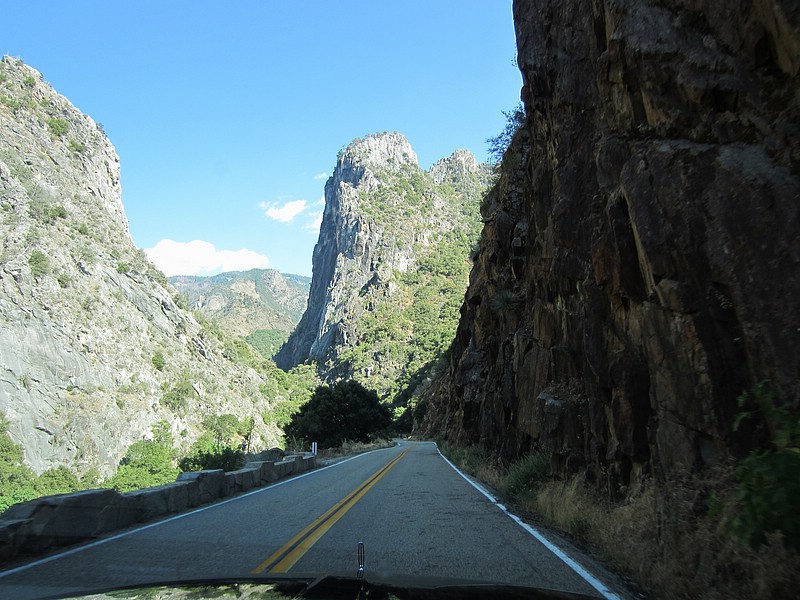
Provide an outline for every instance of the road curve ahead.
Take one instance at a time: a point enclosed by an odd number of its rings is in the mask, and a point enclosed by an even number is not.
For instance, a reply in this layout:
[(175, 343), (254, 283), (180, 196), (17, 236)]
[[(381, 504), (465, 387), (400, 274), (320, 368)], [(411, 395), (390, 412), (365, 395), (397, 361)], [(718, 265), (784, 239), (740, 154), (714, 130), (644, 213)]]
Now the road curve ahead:
[(604, 586), (566, 557), (561, 558), (533, 536), (535, 532), (509, 515), (456, 471), (430, 442), (405, 442), (393, 448), (366, 453), (286, 481), (80, 547), (0, 573), (0, 597), (23, 600), (148, 582), (240, 577), (277, 573), (357, 574), (357, 544), (363, 541), (365, 573), (386, 577), (404, 575), (526, 585), (616, 599)]

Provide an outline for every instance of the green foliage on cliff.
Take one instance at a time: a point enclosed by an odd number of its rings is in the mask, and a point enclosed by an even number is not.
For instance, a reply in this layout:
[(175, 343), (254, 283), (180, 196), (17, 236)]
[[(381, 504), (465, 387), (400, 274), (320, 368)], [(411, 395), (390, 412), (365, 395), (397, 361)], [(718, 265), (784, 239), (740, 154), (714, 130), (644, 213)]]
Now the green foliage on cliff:
[(47, 256), (42, 252), (38, 250), (35, 250), (30, 254), (28, 262), (31, 270), (31, 274), (37, 279), (48, 273), (50, 269), (50, 262)]
[(161, 399), (162, 404), (174, 411), (183, 411), (188, 405), (189, 399), (196, 393), (192, 385), (191, 379), (188, 372), (184, 371), (176, 382), (164, 386), (164, 393)]
[(57, 137), (61, 137), (67, 132), (69, 128), (69, 124), (66, 120), (59, 118), (50, 118), (48, 121), (48, 127), (53, 135)]
[(41, 496), (66, 493), (88, 488), (96, 483), (96, 475), (91, 473), (79, 480), (75, 473), (62, 466), (47, 470), (37, 477), (33, 472), (23, 461), (23, 451), (20, 445), (13, 443), (8, 434), (8, 422), (5, 416), (0, 413), (0, 513), (13, 504), (30, 500)]
[(213, 434), (207, 432), (194, 443), (190, 451), (179, 463), (180, 470), (185, 472), (212, 469), (234, 470), (243, 466), (245, 462), (244, 452), (240, 449), (223, 442), (217, 440)]
[(287, 331), (276, 329), (260, 329), (252, 332), (245, 337), (246, 341), (257, 350), (266, 358), (271, 359), (280, 348), (282, 344), (286, 341), (289, 335)]
[(13, 504), (31, 499), (37, 496), (35, 488), (35, 475), (23, 462), (23, 454), (22, 447), (12, 442), (7, 433), (8, 423), (4, 415), (0, 415), (0, 511), (4, 511)]
[(441, 236), (439, 243), (419, 259), (416, 269), (394, 274), (398, 288), (394, 295), (370, 305), (355, 325), (358, 343), (344, 350), (341, 355), (342, 367), (355, 378), (375, 388), (382, 397), (397, 402), (399, 394), (414, 381), (421, 379), (420, 371), (427, 372), (446, 349), (454, 337), (471, 264), (468, 257), (470, 247), (479, 234), (476, 228), (448, 232)]
[(753, 419), (760, 415), (767, 427), (769, 434), (769, 442), (765, 448), (751, 450), (740, 462), (735, 470), (738, 486), (735, 495), (739, 509), (731, 524), (733, 531), (751, 546), (758, 547), (766, 543), (768, 534), (781, 531), (785, 545), (796, 550), (800, 550), (800, 449), (800, 412), (784, 404), (779, 403), (769, 382), (761, 382), (749, 393), (741, 395), (738, 402), (742, 408), (750, 406), (756, 409), (740, 413), (734, 426), (735, 430), (745, 419)]
[(496, 164), (503, 160), (504, 155), (510, 144), (515, 134), (525, 121), (525, 114), (523, 105), (520, 103), (512, 110), (503, 113), (506, 118), (506, 123), (503, 130), (496, 136), (487, 139), (489, 157), (492, 164)]
[(376, 393), (367, 389), (358, 382), (350, 380), (340, 382), (331, 386), (321, 386), (317, 388), (312, 397), (292, 418), (286, 428), (287, 435), (310, 443), (316, 441), (321, 448), (339, 447), (345, 440), (364, 442), (377, 437), (391, 425), (391, 414), (388, 408), (381, 403)]
[(395, 417), (400, 416), (409, 404), (410, 389), (426, 379), (454, 337), (472, 263), (469, 254), (479, 239), (482, 226), (479, 211), (480, 203), (489, 183), (489, 171), (485, 169), (470, 170), (462, 161), (464, 157), (454, 157), (436, 164), (428, 173), (412, 163), (404, 163), (395, 169), (375, 170), (374, 174), (380, 184), (360, 191), (359, 208), (378, 230), (385, 228), (383, 235), (399, 252), (415, 257), (408, 269), (378, 270), (380, 282), (365, 285), (359, 292), (360, 306), (350, 310), (347, 345), (340, 350), (337, 363), (326, 366), (334, 377), (353, 378), (376, 390), (380, 397), (395, 406)]
[(173, 447), (173, 439), (169, 429), (169, 425), (164, 421), (155, 424), (152, 429), (153, 439), (139, 441), (131, 445), (123, 458), (117, 471), (104, 485), (112, 487), (122, 492), (141, 488), (154, 486), (174, 481), (179, 471), (175, 466), (175, 453)]
[(261, 393), (269, 403), (269, 407), (263, 412), (262, 417), (265, 423), (270, 423), (282, 428), (288, 424), (293, 416), (312, 396), (315, 390), (321, 383), (314, 365), (310, 364), (299, 365), (287, 373), (278, 368), (272, 361), (268, 361), (268, 381), (261, 386)]

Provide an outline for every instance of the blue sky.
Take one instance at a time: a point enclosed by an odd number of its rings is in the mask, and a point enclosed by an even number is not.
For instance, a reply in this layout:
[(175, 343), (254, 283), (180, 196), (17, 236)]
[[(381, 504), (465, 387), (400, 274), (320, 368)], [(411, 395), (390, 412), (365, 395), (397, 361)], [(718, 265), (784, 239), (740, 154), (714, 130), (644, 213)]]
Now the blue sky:
[(4, 3), (0, 24), (0, 52), (21, 58), (78, 107), (101, 123), (121, 158), (123, 200), (135, 244), (145, 249), (166, 274), (205, 274), (264, 265), (284, 272), (310, 275), (325, 180), (335, 166), (337, 153), (354, 138), (381, 131), (398, 131), (408, 138), (424, 169), (459, 148), (469, 149), (481, 160), (486, 160), (486, 139), (502, 131), (506, 112), (518, 103), (521, 78), (514, 64), (515, 46), (510, 0), (235, 0), (213, 2), (204, 0), (69, 1), (28, 0)]

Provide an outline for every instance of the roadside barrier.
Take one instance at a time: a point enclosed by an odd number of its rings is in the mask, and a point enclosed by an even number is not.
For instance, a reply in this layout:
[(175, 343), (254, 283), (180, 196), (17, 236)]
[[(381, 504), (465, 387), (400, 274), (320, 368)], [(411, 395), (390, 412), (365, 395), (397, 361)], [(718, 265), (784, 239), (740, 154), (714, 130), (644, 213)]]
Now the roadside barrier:
[(316, 465), (316, 456), (288, 456), (279, 461), (250, 461), (242, 469), (227, 472), (220, 469), (181, 473), (175, 482), (155, 487), (120, 493), (112, 489), (96, 489), (39, 498), (12, 506), (0, 515), (0, 564), (7, 564), (22, 557), (35, 556), (56, 548), (86, 542), (114, 531), (163, 516), (180, 512), (274, 482), (280, 479), (314, 469)]

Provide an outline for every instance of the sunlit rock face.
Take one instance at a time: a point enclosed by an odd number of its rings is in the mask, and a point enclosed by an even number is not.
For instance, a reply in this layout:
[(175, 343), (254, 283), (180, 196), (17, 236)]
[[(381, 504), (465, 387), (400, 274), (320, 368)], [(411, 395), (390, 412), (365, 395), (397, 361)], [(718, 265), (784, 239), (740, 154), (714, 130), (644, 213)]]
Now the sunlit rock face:
[[(208, 414), (256, 415), (255, 446), (269, 447), (277, 442), (278, 430), (263, 423), (260, 415), (268, 408), (258, 391), (263, 378), (251, 370), (235, 365), (223, 356), (221, 343), (180, 306), (175, 291), (131, 240), (122, 201), (119, 158), (102, 128), (49, 86), (35, 69), (6, 56), (0, 62), (0, 332), (0, 411), (8, 418), (11, 440), (23, 446), (25, 461), (38, 473), (63, 464), (81, 475), (95, 467), (101, 476), (111, 475), (129, 445), (149, 436), (152, 424), (166, 419), (177, 444), (187, 447), (203, 431), (202, 418)], [(182, 401), (171, 405), (162, 398), (179, 381), (185, 382)], [(164, 359), (157, 367), (156, 354)]]
[[(470, 152), (461, 149), (434, 164), (428, 172), (420, 168), (416, 155), (407, 139), (399, 133), (381, 133), (354, 140), (338, 156), (336, 167), (325, 185), (325, 207), (318, 241), (313, 252), (313, 275), (307, 308), (296, 329), (276, 357), (277, 366), (287, 369), (309, 360), (316, 362), (324, 379), (354, 375), (341, 360), (342, 353), (364, 342), (359, 336), (358, 322), (365, 314), (374, 310), (397, 292), (401, 275), (415, 268), (419, 258), (433, 253), (445, 233), (476, 226), (478, 217), (478, 205), (487, 187), (491, 172), (489, 165), (478, 163)], [(359, 375), (369, 384), (372, 372), (387, 368), (393, 370), (402, 367), (377, 359)], [(463, 251), (463, 260), (468, 261), (468, 248)]]
[(581, 473), (618, 499), (649, 475), (663, 481), (705, 468), (760, 441), (748, 431), (732, 431), (738, 396), (768, 378), (780, 397), (797, 404), (800, 381), (800, 169), (800, 15), (793, 3), (781, 1), (679, 2), (597, 0), (590, 2), (517, 0), (514, 10), (526, 119), (504, 159), (503, 172), (483, 210), (485, 228), (452, 353), (449, 373), (432, 387), (422, 428), (429, 433), (486, 445), (510, 459), (537, 446), (549, 450), (562, 473)]

